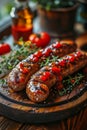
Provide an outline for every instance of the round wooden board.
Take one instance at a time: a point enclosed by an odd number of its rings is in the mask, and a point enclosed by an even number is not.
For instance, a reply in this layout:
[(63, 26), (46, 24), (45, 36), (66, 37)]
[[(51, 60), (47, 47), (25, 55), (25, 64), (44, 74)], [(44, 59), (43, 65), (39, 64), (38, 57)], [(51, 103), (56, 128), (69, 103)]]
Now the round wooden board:
[[(3, 115), (7, 117), (16, 121), (18, 121), (22, 123), (46, 123), (65, 119), (77, 114), (77, 113), (85, 107), (87, 108), (87, 80), (86, 83), (82, 84), (78, 85), (80, 86), (75, 87), (71, 93), (61, 97), (54, 98), (54, 100), (52, 100), (52, 97), (54, 97), (54, 95), (50, 94), (49, 99), (48, 101), (43, 103), (37, 104), (35, 104), (28, 99), (24, 91), (18, 93), (14, 93), (10, 92), (8, 87), (0, 87), (0, 115)], [(86, 41), (83, 42), (86, 43), (87, 41), (87, 33), (86, 36), (85, 35), (79, 38), (76, 41), (78, 48), (80, 48), (79, 44), (79, 40), (82, 44), (84, 38)], [(85, 38), (83, 37), (85, 36)]]
[(70, 117), (75, 114), (77, 113), (87, 105), (87, 82), (85, 83), (83, 83), (76, 87), (75, 87), (71, 93), (61, 97), (54, 98), (54, 100), (49, 100), (52, 99), (52, 92), (51, 95), (50, 94), (49, 98), (48, 102), (41, 103), (39, 104), (35, 104), (28, 99), (24, 91), (22, 92), (17, 93), (13, 93), (9, 91), (8, 87), (0, 87), (0, 114), (5, 116), (11, 119), (24, 123), (44, 123), (51, 122), (64, 119)]

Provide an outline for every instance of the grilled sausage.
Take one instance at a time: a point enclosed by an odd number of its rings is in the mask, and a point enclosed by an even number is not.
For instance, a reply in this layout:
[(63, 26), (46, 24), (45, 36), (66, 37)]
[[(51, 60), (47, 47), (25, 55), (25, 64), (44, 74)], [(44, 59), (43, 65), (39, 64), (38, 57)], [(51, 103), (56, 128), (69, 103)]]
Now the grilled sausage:
[(50, 88), (56, 84), (58, 81), (59, 83), (61, 79), (60, 77), (64, 78), (65, 77), (71, 74), (72, 74), (77, 71), (83, 67), (87, 65), (87, 56), (81, 52), (80, 51), (76, 51), (78, 52), (75, 52), (69, 55), (67, 55), (60, 59), (58, 59), (58, 61), (54, 63), (49, 64), (49, 65), (44, 67), (38, 71), (38, 72), (33, 75), (28, 83), (26, 88), (26, 92), (29, 98), (34, 102), (40, 102), (46, 100), (46, 98), (47, 98), (49, 94)]
[(74, 51), (75, 49), (76, 51), (76, 44), (72, 41), (63, 41), (59, 42), (55, 42), (57, 43), (51, 45), (44, 49), (40, 50), (37, 52), (31, 55), (26, 59), (22, 61), (12, 70), (8, 76), (8, 81), (7, 79), (8, 85), (12, 90), (13, 88), (13, 91), (20, 91), (24, 89), (25, 88), (28, 81), (32, 75), (40, 69), (40, 63), (48, 57), (52, 57), (52, 55), (61, 57)]

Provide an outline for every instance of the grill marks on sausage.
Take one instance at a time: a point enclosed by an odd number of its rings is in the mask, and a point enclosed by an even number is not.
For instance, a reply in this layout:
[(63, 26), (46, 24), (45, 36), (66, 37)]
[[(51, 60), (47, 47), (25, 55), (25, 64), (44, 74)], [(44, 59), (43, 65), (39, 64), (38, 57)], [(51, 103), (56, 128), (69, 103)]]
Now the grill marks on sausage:
[[(41, 69), (36, 73), (32, 76), (31, 80), (29, 81), (27, 85), (26, 92), (28, 96), (31, 100), (35, 102), (39, 102), (43, 101), (47, 98), (49, 94), (50, 88), (56, 84), (58, 81), (58, 83), (61, 82), (62, 79), (59, 77), (62, 76), (64, 78), (65, 77), (71, 74), (72, 74), (80, 69), (86, 65), (87, 65), (87, 56), (81, 52), (80, 51), (76, 51), (78, 52), (75, 52), (69, 55), (65, 56), (62, 58), (57, 61), (59, 62), (56, 62), (52, 63), (47, 66), (46, 66)], [(44, 84), (48, 89), (48, 93), (45, 93), (45, 95), (43, 95), (43, 91), (41, 96), (41, 93), (40, 95), (40, 99), (37, 93), (36, 95), (36, 91), (31, 92), (31, 90), (29, 90), (31, 81), (32, 81), (32, 86), (34, 81), (35, 82), (36, 81), (37, 83), (32, 87), (37, 87), (38, 83), (39, 85), (39, 89), (41, 89), (42, 92), (42, 87)], [(40, 77), (44, 75), (44, 73), (46, 73), (47, 71), (48, 75), (50, 72), (50, 75), (47, 76), (50, 76), (46, 79), (48, 80), (44, 80), (40, 78)], [(59, 73), (53, 73), (52, 70), (53, 67), (57, 67), (55, 68), (53, 68), (57, 70), (56, 68), (60, 68), (61, 72), (60, 70)], [(62, 60), (66, 61), (63, 63), (65, 63), (64, 65), (60, 64)]]
[[(60, 47), (58, 48), (52, 46), (54, 45), (51, 45), (45, 49), (40, 50), (37, 52), (31, 55), (26, 59), (21, 62), (12, 70), (8, 76), (8, 86), (12, 88), (15, 91), (19, 91), (25, 88), (26, 86), (26, 84), (32, 75), (40, 69), (40, 64), (43, 60), (44, 59), (45, 59), (50, 56), (51, 57), (52, 55), (61, 57), (62, 56), (63, 56), (69, 53), (74, 51), (75, 49), (76, 51), (76, 47), (75, 43), (71, 44), (63, 43), (65, 44), (57, 45), (59, 44), (61, 43), (59, 43), (54, 44)], [(34, 58), (36, 58), (36, 61), (34, 61)], [(14, 85), (16, 86), (14, 89)]]
[[(38, 81), (33, 81), (32, 83), (32, 80), (30, 84), (31, 84), (30, 90), (31, 88), (31, 91), (35, 92), (39, 92), (37, 91), (40, 90), (43, 92), (41, 93), (46, 93), (47, 90), (42, 87), (40, 87), (40, 83), (39, 85)], [(37, 84), (38, 84), (38, 85), (37, 86)]]

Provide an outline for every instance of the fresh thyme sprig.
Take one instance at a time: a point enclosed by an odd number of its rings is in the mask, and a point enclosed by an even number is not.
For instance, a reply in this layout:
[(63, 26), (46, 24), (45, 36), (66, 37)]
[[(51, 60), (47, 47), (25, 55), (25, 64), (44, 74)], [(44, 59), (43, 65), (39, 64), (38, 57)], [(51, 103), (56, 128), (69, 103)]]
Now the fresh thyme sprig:
[(84, 77), (85, 76), (81, 73), (77, 73), (74, 77), (70, 76), (68, 76), (66, 80), (65, 78), (63, 81), (64, 86), (65, 86), (62, 90), (58, 91), (59, 95), (62, 96), (66, 94), (71, 92), (75, 86), (79, 85)]
[(58, 60), (58, 56), (50, 56), (45, 59), (40, 63), (40, 67), (43, 67), (49, 65), (49, 63), (56, 62)]

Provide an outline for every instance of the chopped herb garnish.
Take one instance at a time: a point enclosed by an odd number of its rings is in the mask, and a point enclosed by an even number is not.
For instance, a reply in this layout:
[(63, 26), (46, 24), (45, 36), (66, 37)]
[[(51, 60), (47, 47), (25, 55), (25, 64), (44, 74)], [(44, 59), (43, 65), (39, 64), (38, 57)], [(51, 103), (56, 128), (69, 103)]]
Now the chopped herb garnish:
[(56, 62), (58, 60), (58, 56), (50, 56), (45, 59), (40, 63), (40, 67), (43, 67), (49, 65), (49, 63)]
[(85, 76), (81, 73), (77, 73), (73, 78), (73, 76), (69, 76), (65, 79), (63, 81), (63, 85), (65, 86), (62, 90), (58, 91), (59, 95), (62, 96), (68, 93), (72, 93), (71, 92), (75, 86), (79, 85), (84, 77)]

